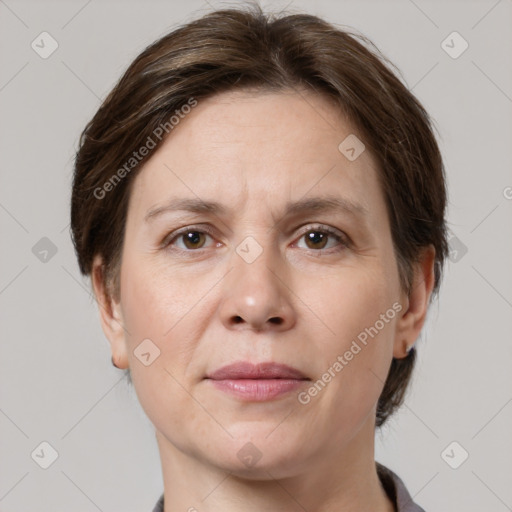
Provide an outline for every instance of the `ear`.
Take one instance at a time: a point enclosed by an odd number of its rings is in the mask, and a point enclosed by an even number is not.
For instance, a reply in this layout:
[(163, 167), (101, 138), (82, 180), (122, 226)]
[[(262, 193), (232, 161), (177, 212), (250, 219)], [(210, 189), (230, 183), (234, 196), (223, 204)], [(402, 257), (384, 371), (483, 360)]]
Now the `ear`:
[(423, 250), (419, 261), (414, 264), (414, 275), (411, 290), (408, 296), (404, 291), (404, 296), (402, 300), (403, 307), (401, 315), (397, 320), (396, 335), (393, 353), (393, 358), (400, 359), (406, 357), (408, 352), (412, 347), (417, 339), (425, 322), (429, 303), (435, 281), (434, 267), (435, 263), (435, 251), (434, 246), (430, 245)]
[(92, 283), (95, 296), (99, 309), (101, 325), (105, 335), (110, 342), (112, 355), (112, 361), (119, 369), (125, 369), (129, 367), (125, 336), (126, 331), (124, 327), (120, 299), (118, 303), (112, 298), (110, 293), (106, 286), (104, 275), (105, 268), (101, 256), (96, 255), (93, 261), (93, 266), (91, 274)]

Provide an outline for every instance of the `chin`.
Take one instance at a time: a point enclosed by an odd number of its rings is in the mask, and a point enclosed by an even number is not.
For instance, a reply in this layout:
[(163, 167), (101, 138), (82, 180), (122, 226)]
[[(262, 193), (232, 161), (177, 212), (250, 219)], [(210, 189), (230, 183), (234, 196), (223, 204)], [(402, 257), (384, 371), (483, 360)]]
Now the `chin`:
[(296, 438), (287, 431), (285, 436), (274, 436), (275, 432), (271, 433), (278, 425), (274, 422), (270, 425), (265, 422), (257, 428), (248, 428), (246, 424), (242, 433), (235, 433), (232, 429), (228, 429), (233, 436), (223, 442), (214, 441), (213, 443), (216, 447), (216, 453), (206, 455), (210, 462), (226, 471), (245, 479), (268, 480), (271, 474), (273, 478), (290, 476), (296, 472), (301, 460), (307, 456), (304, 452), (305, 445), (300, 439), (300, 435)]

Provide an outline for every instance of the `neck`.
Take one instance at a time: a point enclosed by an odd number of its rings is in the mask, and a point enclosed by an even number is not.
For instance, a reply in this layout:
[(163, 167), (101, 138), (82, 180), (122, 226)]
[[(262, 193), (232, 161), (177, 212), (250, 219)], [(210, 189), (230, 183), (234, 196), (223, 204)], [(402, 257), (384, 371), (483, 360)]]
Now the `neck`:
[(188, 451), (180, 450), (157, 430), (156, 435), (160, 453), (164, 486), (164, 512), (180, 510), (194, 512), (239, 511), (242, 503), (245, 512), (258, 512), (262, 510), (284, 511), (337, 512), (354, 512), (362, 510), (371, 510), (375, 512), (394, 512), (395, 508), (384, 490), (377, 474), (374, 458), (374, 427), (372, 422), (368, 422), (344, 449), (335, 449), (336, 443), (327, 445), (322, 453), (317, 452), (307, 461), (298, 461), (293, 474), (275, 476), (280, 473), (278, 464), (274, 466), (259, 464), (259, 472), (250, 475), (238, 473), (235, 469), (220, 468)]

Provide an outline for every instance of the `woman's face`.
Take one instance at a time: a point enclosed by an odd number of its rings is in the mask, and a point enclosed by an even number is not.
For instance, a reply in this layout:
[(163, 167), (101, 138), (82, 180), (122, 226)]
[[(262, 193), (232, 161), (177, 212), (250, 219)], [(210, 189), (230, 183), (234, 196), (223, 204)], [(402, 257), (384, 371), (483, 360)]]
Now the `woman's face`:
[[(116, 313), (124, 328), (109, 336), (117, 363), (129, 368), (140, 403), (155, 427), (161, 454), (182, 454), (235, 473), (250, 475), (268, 471), (276, 477), (290, 475), (323, 458), (373, 442), (375, 408), (394, 353), (402, 346), (398, 327), (408, 302), (401, 290), (384, 197), (379, 185), (375, 161), (357, 140), (355, 130), (327, 100), (312, 93), (266, 93), (228, 92), (202, 101), (174, 128), (170, 137), (149, 159), (134, 181), (127, 219), (121, 269), (121, 294)], [(247, 363), (221, 372), (217, 370), (237, 363)]]

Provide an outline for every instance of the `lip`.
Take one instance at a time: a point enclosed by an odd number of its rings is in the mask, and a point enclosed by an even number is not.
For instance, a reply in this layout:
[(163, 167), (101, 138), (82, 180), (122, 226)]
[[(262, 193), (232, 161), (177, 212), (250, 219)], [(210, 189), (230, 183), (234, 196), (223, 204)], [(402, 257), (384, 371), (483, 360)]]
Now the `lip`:
[(307, 378), (304, 374), (297, 369), (287, 365), (271, 362), (267, 362), (256, 364), (248, 362), (238, 362), (224, 366), (206, 377), (213, 380), (225, 380), (230, 379), (234, 380), (241, 379), (285, 379), (306, 380)]
[(255, 364), (248, 362), (237, 362), (220, 368), (209, 375), (205, 378), (217, 389), (243, 400), (261, 402), (282, 396), (303, 386), (307, 382), (311, 380), (297, 369), (287, 365), (271, 362)]

